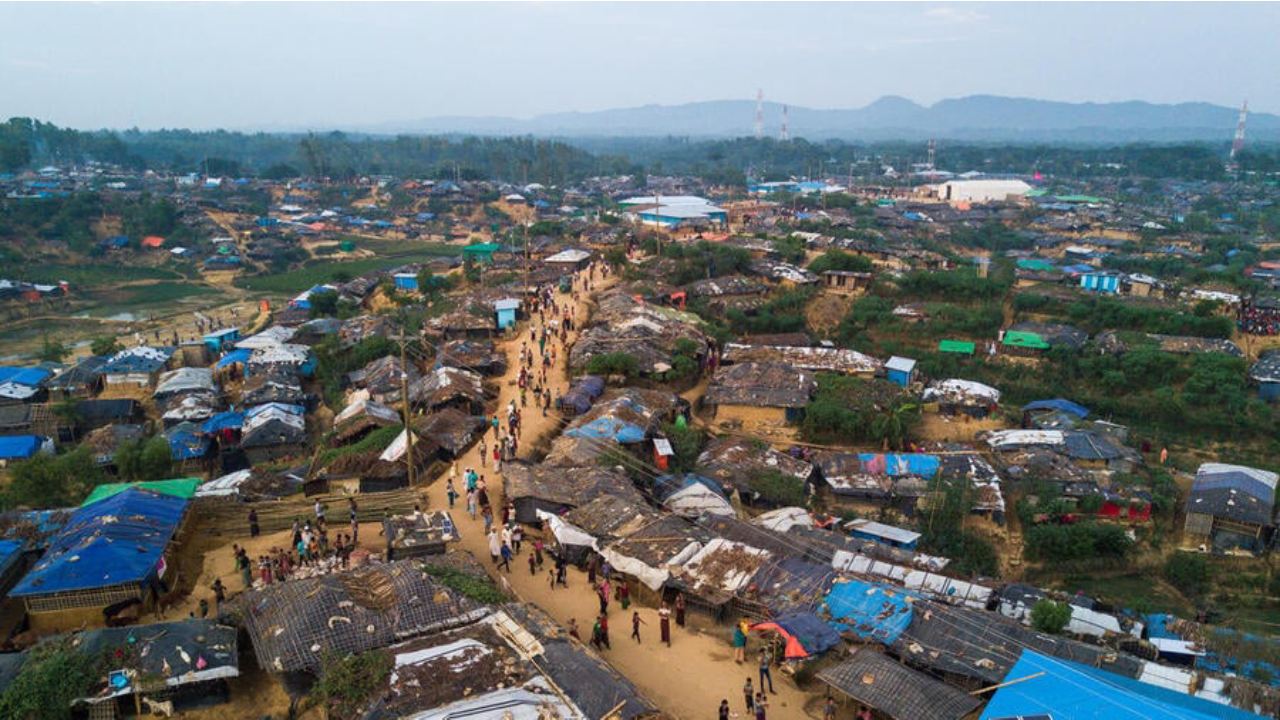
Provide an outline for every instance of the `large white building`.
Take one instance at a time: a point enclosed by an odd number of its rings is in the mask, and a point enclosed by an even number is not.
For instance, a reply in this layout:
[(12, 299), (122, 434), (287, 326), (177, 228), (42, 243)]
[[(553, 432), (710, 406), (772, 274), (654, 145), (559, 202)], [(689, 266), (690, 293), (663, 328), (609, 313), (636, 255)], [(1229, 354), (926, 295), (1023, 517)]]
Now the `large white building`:
[(995, 179), (975, 179), (973, 180), (953, 180), (928, 187), (938, 199), (950, 202), (983, 202), (1000, 201), (1023, 196), (1033, 188), (1023, 180)]
[(619, 201), (625, 208), (626, 216), (633, 221), (672, 229), (691, 221), (708, 221), (719, 224), (727, 224), (727, 212), (702, 197), (676, 195), (674, 196), (652, 196), (634, 197)]

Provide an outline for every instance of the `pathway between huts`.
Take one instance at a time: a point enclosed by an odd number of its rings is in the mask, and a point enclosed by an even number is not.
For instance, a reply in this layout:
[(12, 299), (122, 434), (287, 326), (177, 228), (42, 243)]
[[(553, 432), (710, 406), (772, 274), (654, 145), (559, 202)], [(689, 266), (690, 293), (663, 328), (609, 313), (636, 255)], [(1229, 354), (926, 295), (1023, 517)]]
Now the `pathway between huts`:
[[(714, 717), (721, 699), (728, 699), (734, 712), (743, 717), (742, 687), (748, 675), (759, 682), (753, 656), (743, 665), (735, 664), (728, 640), (701, 633), (694, 627), (683, 629), (672, 624), (672, 646), (668, 648), (660, 644), (657, 608), (634, 605), (646, 624), (641, 627), (642, 644), (628, 639), (631, 629), (631, 611), (624, 612), (616, 601), (610, 603), (609, 620), (612, 649), (601, 653), (620, 672), (671, 716), (685, 720)], [(594, 593), (588, 589), (586, 574), (570, 566), (567, 589), (551, 589), (547, 580), (548, 566), (531, 578), (527, 565), (528, 544), (511, 563), (511, 574), (499, 573), (490, 563), (482, 519), (471, 520), (461, 500), (452, 514), (462, 533), (461, 547), (472, 552), (496, 575), (500, 575), (522, 601), (538, 605), (562, 624), (576, 618), (582, 637), (587, 639), (599, 605)], [(804, 718), (805, 696), (775, 668), (773, 675), (777, 695), (771, 698), (770, 718)], [(521, 341), (529, 341), (529, 326), (522, 323), (520, 336), (504, 344), (509, 372), (501, 381), (499, 408), (520, 397), (516, 381)], [(524, 409), (520, 456), (527, 458), (536, 439), (555, 428), (557, 420), (553, 413), (544, 419), (538, 409)], [(484, 475), (497, 509), (502, 482), (494, 478), (491, 458), (480, 468), (478, 451), (475, 447), (459, 460), (459, 477), (468, 466)], [(568, 390), (567, 350), (559, 345), (556, 360), (547, 377), (551, 386), (558, 394)], [(583, 327), (588, 319), (588, 300), (617, 281), (614, 276), (602, 282), (598, 275), (593, 290), (579, 295), (577, 322)], [(431, 509), (447, 508), (446, 485), (443, 475), (426, 488)], [(492, 433), (485, 440), (492, 453)], [(558, 302), (569, 298), (568, 294), (558, 294)], [(570, 345), (576, 333), (569, 333)], [(463, 487), (461, 476), (455, 485)]]

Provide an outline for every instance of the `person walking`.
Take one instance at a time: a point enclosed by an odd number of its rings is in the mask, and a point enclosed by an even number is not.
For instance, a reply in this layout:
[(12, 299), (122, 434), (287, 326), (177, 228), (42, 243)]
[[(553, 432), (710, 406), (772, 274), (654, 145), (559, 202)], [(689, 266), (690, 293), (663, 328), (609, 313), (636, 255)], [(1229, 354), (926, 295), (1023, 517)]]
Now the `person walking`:
[(323, 522), (325, 518), (325, 512), (324, 507), (320, 500), (316, 499), (314, 507), (314, 511), (318, 524)]
[(466, 492), (466, 499), (467, 509), (473, 522), (476, 518), (477, 494), (475, 488), (469, 488)]
[(641, 618), (638, 611), (633, 612), (632, 623), (633, 629), (630, 637), (636, 640), (637, 644), (641, 644), (640, 631), (640, 626), (643, 624), (647, 624)]
[(617, 597), (624, 611), (628, 609), (630, 605), (629, 588), (625, 581), (618, 582)]
[(380, 536), (384, 536), (386, 544), (385, 553), (387, 562), (392, 562), (394, 554), (393, 541), (395, 538), (395, 528), (390, 515), (389, 510), (384, 510), (384, 517), (381, 522), (382, 527), (379, 534)]
[(731, 713), (728, 699), (722, 699), (721, 703), (718, 709), (718, 720), (730, 720)]
[(598, 651), (602, 650), (603, 641), (602, 637), (601, 623), (599, 618), (597, 618), (592, 629), (592, 634), (591, 645)]
[(670, 625), (670, 619), (671, 611), (667, 603), (664, 602), (659, 612), (661, 641), (669, 647), (671, 646)]
[(251, 509), (248, 515), (248, 519), (251, 539), (259, 536), (260, 532), (259, 520), (255, 509)]
[(493, 514), (491, 506), (487, 504), (482, 505), (481, 513), (484, 523), (484, 530), (486, 534), (489, 533), (492, 528), (493, 522)]
[(454, 486), (453, 478), (448, 479), (446, 484), (448, 505), (451, 510), (454, 507), (455, 499), (459, 496)]
[(600, 622), (602, 634), (602, 641), (606, 649), (611, 649), (611, 645), (609, 635), (608, 619), (607, 614), (602, 614), (600, 617)]
[(823, 712), (823, 720), (836, 720), (837, 716), (837, 705), (833, 697), (828, 695), (825, 700)]
[(488, 548), (491, 556), (491, 560), (494, 564), (498, 564), (501, 551), (501, 537), (496, 530), (490, 529), (487, 533)]
[(536, 566), (536, 562), (533, 554), (528, 555), (528, 564), (531, 578), (535, 576), (537, 571)]
[(767, 701), (766, 697), (762, 692), (758, 692), (756, 697), (755, 706), (755, 716), (756, 720), (767, 720)]
[(214, 593), (215, 602), (214, 611), (215, 616), (219, 615), (222, 604), (226, 602), (225, 587), (220, 578), (216, 578), (211, 588)]
[(237, 566), (240, 572), (245, 589), (251, 589), (252, 583), (250, 561), (244, 549), (241, 548), (237, 557)]
[(734, 651), (735, 662), (738, 664), (745, 662), (745, 652), (747, 641), (747, 637), (742, 627), (742, 622), (735, 626), (732, 644)]
[(761, 648), (759, 654), (759, 689), (763, 694), (767, 680), (768, 688), (769, 694), (776, 694), (772, 683), (771, 674), (771, 664), (772, 658), (768, 646)]
[(743, 687), (743, 692), (745, 701), (746, 711), (749, 714), (754, 712), (754, 705), (755, 691), (753, 686), (752, 679), (748, 676)]
[(498, 567), (504, 569), (510, 575), (510, 560), (512, 556), (512, 552), (510, 547), (504, 543), (500, 549), (500, 553), (501, 561)]
[(677, 596), (675, 602), (675, 617), (677, 626), (685, 627), (685, 617), (686, 603), (684, 594), (681, 591)]
[(568, 623), (568, 634), (576, 640), (581, 641), (577, 624), (575, 618), (571, 618)]
[(353, 546), (358, 543), (359, 529), (358, 507), (355, 498), (349, 498), (349, 519), (352, 530), (351, 539), (349, 545)]
[(607, 613), (608, 603), (602, 586), (597, 588), (596, 592), (600, 608), (600, 614), (603, 615)]

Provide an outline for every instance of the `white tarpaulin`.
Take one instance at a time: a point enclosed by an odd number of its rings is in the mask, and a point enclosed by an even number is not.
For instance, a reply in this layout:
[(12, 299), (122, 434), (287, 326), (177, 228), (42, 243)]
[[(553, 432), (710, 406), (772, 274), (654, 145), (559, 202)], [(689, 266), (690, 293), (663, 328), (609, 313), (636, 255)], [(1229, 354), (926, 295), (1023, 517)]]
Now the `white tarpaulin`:
[(756, 518), (753, 523), (757, 525), (776, 532), (785, 533), (794, 527), (813, 527), (813, 520), (806, 509), (798, 507), (785, 507), (764, 513)]
[(639, 560), (619, 554), (611, 548), (606, 548), (600, 553), (613, 568), (622, 573), (634, 576), (652, 590), (657, 591), (664, 585), (670, 576), (667, 566), (680, 566), (702, 549), (702, 544), (696, 541), (692, 541), (662, 568), (654, 568)]
[(570, 523), (566, 522), (556, 515), (542, 510), (536, 510), (537, 519), (546, 523), (559, 544), (563, 546), (586, 546), (598, 551), (597, 540), (593, 536)]
[(700, 482), (696, 482), (674, 493), (665, 500), (664, 506), (674, 513), (687, 517), (695, 517), (705, 514), (725, 516), (736, 516), (735, 512), (729, 501)]
[(394, 462), (400, 460), (404, 455), (407, 449), (408, 438), (407, 437), (407, 431), (403, 430), (392, 443), (383, 451), (379, 457), (381, 461)]

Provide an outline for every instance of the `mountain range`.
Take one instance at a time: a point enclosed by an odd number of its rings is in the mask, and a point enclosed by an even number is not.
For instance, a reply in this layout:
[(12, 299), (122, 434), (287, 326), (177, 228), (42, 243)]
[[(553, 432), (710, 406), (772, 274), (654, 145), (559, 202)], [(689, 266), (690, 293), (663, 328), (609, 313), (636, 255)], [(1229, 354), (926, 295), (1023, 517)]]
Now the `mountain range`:
[[(849, 140), (915, 140), (933, 137), (981, 141), (1169, 141), (1198, 140), (1230, 142), (1237, 120), (1239, 110), (1207, 103), (1155, 104), (1141, 101), (1074, 103), (983, 95), (943, 100), (927, 107), (901, 97), (885, 96), (859, 109), (817, 109), (794, 106), (786, 108), (790, 136), (816, 141), (834, 138)], [(653, 105), (588, 112), (552, 113), (531, 118), (444, 116), (411, 121), (343, 128), (351, 131), (382, 134), (428, 134), (529, 135), (545, 137), (621, 137), (676, 136), (721, 138), (753, 135), (756, 103), (749, 100), (724, 100), (671, 105)], [(1280, 140), (1280, 115), (1250, 113), (1247, 136), (1256, 140)], [(784, 105), (769, 101), (763, 105), (765, 136), (779, 137)]]

